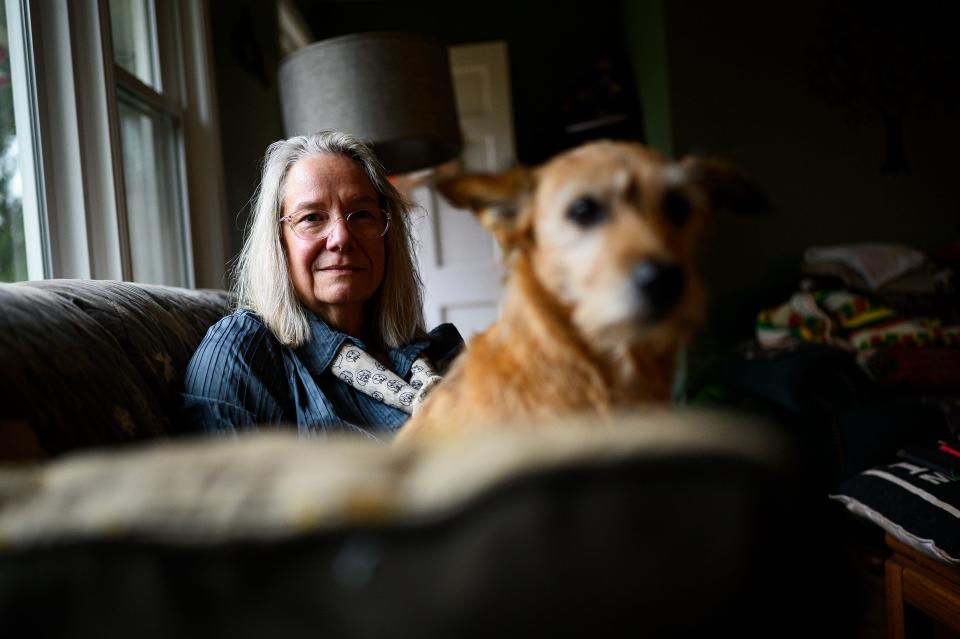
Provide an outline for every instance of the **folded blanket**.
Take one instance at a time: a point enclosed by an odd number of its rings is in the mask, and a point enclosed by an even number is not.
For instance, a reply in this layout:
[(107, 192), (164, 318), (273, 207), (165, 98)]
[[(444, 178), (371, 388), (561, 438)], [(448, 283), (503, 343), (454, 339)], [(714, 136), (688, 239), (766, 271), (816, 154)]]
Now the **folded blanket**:
[(803, 257), (804, 264), (822, 272), (824, 268), (834, 268), (836, 273), (842, 276), (848, 274), (850, 270), (863, 281), (867, 287), (874, 290), (920, 266), (926, 260), (923, 253), (909, 247), (896, 244), (863, 243), (831, 246), (811, 247), (806, 250)]
[(878, 347), (901, 346), (948, 347), (960, 346), (960, 326), (943, 324), (939, 319), (919, 317), (901, 317), (892, 309), (876, 302), (870, 298), (843, 290), (802, 292), (795, 293), (786, 303), (774, 308), (761, 311), (758, 315), (756, 325), (757, 339), (764, 347), (771, 348), (787, 345), (798, 340), (832, 345), (847, 349), (863, 350)]

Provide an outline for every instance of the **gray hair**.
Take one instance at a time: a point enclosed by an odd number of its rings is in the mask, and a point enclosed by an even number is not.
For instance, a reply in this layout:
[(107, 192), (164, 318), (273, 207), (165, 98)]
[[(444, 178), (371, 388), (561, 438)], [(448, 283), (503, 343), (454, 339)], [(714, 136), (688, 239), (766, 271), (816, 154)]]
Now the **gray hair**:
[(261, 181), (255, 196), (255, 204), (247, 225), (245, 242), (236, 262), (234, 285), (238, 308), (247, 308), (255, 312), (282, 343), (295, 348), (309, 341), (311, 334), (305, 309), (297, 297), (288, 272), (285, 251), (281, 238), (280, 220), (286, 179), (290, 168), (300, 160), (313, 155), (341, 155), (350, 158), (362, 168), (381, 197), (391, 218), (390, 226), (385, 237), (386, 259), (384, 278), (376, 293), (367, 303), (367, 329), (379, 347), (396, 348), (424, 335), (422, 303), (422, 284), (413, 255), (413, 241), (408, 218), (413, 207), (389, 181), (385, 171), (368, 146), (356, 137), (342, 132), (323, 131), (276, 142), (268, 147), (263, 162)]

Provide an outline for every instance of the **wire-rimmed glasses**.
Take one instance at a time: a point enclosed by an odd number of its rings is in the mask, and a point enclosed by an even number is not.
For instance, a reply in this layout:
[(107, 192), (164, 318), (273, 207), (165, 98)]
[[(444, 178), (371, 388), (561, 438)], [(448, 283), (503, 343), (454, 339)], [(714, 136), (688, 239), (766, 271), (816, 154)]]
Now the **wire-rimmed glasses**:
[(350, 212), (343, 217), (320, 211), (306, 212), (296, 216), (290, 215), (284, 216), (278, 219), (289, 224), (296, 235), (305, 240), (319, 240), (328, 236), (333, 230), (335, 225), (339, 219), (343, 219), (348, 229), (353, 236), (359, 239), (372, 239), (384, 236), (390, 224), (390, 215), (385, 211), (378, 208), (364, 208)]

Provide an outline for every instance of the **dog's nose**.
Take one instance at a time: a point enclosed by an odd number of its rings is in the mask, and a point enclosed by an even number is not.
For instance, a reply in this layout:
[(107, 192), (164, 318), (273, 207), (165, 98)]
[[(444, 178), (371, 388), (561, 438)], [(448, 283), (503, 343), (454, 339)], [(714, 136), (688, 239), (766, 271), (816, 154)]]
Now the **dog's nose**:
[(632, 275), (634, 285), (637, 291), (644, 296), (645, 300), (649, 305), (649, 315), (653, 320), (661, 317), (677, 303), (681, 296), (685, 285), (683, 272), (676, 264), (655, 260), (648, 260), (639, 263), (634, 267)]

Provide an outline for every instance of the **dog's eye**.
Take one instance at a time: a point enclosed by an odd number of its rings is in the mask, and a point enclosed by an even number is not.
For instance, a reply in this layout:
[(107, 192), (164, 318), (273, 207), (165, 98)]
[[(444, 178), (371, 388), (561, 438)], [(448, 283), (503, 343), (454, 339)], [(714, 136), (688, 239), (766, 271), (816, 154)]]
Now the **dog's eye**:
[(589, 196), (585, 196), (574, 201), (570, 206), (567, 213), (570, 220), (580, 226), (587, 227), (600, 222), (606, 217), (606, 212), (597, 200)]
[(674, 192), (668, 192), (664, 198), (662, 203), (662, 207), (665, 217), (675, 226), (679, 228), (686, 224), (690, 217), (692, 212), (692, 208), (688, 200), (681, 194)]

